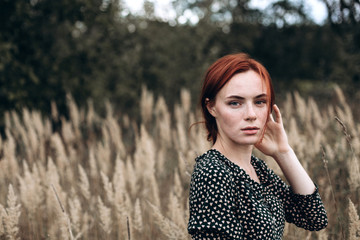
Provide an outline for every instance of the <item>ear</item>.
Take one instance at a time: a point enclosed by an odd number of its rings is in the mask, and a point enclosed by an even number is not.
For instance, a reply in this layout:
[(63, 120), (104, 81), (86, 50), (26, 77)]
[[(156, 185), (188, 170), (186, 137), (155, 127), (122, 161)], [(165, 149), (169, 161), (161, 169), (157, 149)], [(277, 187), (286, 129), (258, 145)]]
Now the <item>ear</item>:
[(216, 110), (214, 105), (215, 105), (214, 101), (210, 101), (207, 97), (205, 100), (205, 102), (206, 106), (209, 113), (215, 118), (216, 118)]

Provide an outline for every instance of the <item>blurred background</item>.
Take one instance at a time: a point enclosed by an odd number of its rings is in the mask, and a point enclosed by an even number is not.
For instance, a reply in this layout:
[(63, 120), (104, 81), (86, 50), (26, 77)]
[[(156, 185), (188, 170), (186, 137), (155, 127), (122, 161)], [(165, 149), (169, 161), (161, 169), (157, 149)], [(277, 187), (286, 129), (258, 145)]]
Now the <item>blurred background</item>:
[[(360, 70), (360, 4), (359, 0), (216, 0), (66, 0), (60, 1), (42, 0), (0, 0), (0, 116), (7, 110), (20, 110), (24, 107), (50, 113), (51, 101), (55, 102), (62, 113), (66, 115), (66, 93), (71, 94), (77, 104), (84, 107), (91, 98), (98, 112), (104, 111), (104, 100), (112, 101), (117, 112), (125, 112), (136, 119), (139, 115), (138, 108), (142, 86), (145, 86), (157, 96), (161, 93), (170, 107), (177, 101), (182, 88), (190, 90), (195, 107), (204, 72), (213, 61), (226, 54), (237, 52), (246, 52), (264, 64), (271, 74), (279, 101), (283, 100), (284, 92), (296, 90), (303, 96), (314, 96), (317, 100), (330, 101), (334, 83), (339, 85), (352, 102), (359, 102)], [(0, 125), (3, 130), (4, 121), (1, 116)]]
[[(197, 124), (189, 130), (190, 125), (200, 120), (196, 111), (198, 97), (205, 71), (216, 59), (230, 53), (245, 52), (264, 64), (271, 74), (290, 143), (302, 163), (319, 187), (329, 218), (329, 225), (326, 230), (312, 233), (289, 224), (285, 226), (284, 239), (359, 239), (360, 227), (359, 213), (360, 201), (360, 108), (356, 105), (360, 100), (360, 0), (112, 0), (0, 0), (0, 239), (144, 239), (189, 239), (186, 229), (188, 217), (188, 192), (194, 158), (210, 147), (201, 124)], [(254, 153), (262, 159), (281, 176), (276, 163), (259, 152)]]

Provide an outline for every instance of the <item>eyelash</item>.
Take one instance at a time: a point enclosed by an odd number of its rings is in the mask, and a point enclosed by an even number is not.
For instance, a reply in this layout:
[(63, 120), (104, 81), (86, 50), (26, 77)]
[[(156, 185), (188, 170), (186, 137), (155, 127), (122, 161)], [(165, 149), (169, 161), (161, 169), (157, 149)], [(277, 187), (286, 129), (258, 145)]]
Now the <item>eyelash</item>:
[(254, 103), (258, 104), (265, 104), (268, 102), (265, 100), (259, 100)]
[(232, 106), (236, 106), (241, 105), (241, 103), (234, 101), (229, 102), (229, 105)]
[[(228, 104), (231, 106), (237, 106), (242, 105), (242, 103), (235, 101), (230, 101)], [(256, 103), (254, 104), (259, 105), (265, 104), (268, 102), (265, 100), (258, 100), (254, 102)]]

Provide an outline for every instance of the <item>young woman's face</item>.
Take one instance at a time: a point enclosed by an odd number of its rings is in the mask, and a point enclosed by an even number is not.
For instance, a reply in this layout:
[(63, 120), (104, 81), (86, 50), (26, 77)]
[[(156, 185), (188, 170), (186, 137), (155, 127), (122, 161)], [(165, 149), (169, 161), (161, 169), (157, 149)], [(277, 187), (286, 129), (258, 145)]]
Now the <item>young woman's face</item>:
[(268, 108), (267, 104), (270, 96), (267, 96), (267, 92), (266, 85), (257, 73), (252, 70), (236, 74), (235, 74), (223, 88), (218, 93), (215, 99), (215, 103), (208, 103), (207, 107), (210, 113), (215, 117), (218, 129), (217, 141), (221, 141), (226, 144), (247, 145), (254, 145), (261, 139), (268, 116)]

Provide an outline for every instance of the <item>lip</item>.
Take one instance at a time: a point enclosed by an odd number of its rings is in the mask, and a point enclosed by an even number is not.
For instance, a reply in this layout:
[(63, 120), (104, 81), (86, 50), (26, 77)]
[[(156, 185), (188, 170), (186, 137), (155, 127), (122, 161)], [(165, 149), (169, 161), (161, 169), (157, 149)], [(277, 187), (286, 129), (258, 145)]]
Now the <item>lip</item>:
[(253, 135), (257, 133), (259, 133), (257, 132), (261, 129), (255, 126), (250, 126), (248, 127), (242, 128), (241, 131), (247, 135)]

